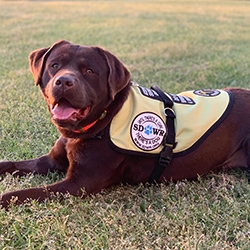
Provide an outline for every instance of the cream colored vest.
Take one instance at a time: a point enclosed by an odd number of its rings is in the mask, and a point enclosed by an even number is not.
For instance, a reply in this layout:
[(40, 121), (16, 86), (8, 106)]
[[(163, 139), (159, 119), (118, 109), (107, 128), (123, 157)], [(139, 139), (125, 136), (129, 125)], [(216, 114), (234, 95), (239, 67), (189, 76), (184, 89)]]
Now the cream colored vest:
[[(166, 125), (166, 117), (164, 113), (164, 104), (159, 96), (154, 90), (141, 87), (133, 83), (129, 96), (119, 112), (113, 119), (110, 126), (110, 140), (115, 149), (126, 153), (143, 154), (148, 154), (155, 155), (160, 153), (162, 149), (162, 142), (164, 137), (168, 132)], [(178, 156), (186, 154), (193, 150), (220, 124), (230, 111), (233, 100), (231, 92), (220, 90), (197, 90), (195, 91), (189, 91), (178, 94), (165, 94), (172, 100), (174, 104), (172, 108), (176, 115), (175, 123), (176, 141), (177, 144), (174, 150), (174, 156)]]

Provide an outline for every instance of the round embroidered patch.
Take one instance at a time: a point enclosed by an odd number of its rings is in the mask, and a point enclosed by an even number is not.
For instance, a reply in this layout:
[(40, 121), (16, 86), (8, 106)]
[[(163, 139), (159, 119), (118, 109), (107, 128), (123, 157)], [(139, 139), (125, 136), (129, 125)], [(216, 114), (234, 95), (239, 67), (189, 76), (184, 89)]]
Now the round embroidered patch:
[(135, 145), (139, 148), (145, 151), (151, 151), (159, 147), (160, 146), (167, 131), (165, 123), (159, 116), (153, 113), (149, 112), (144, 112), (146, 113), (141, 113), (137, 116), (136, 116), (131, 125), (130, 134), (131, 132), (131, 137)]
[(220, 92), (219, 90), (207, 89), (203, 89), (199, 90), (195, 90), (193, 93), (200, 96), (211, 97), (217, 96), (221, 93)]

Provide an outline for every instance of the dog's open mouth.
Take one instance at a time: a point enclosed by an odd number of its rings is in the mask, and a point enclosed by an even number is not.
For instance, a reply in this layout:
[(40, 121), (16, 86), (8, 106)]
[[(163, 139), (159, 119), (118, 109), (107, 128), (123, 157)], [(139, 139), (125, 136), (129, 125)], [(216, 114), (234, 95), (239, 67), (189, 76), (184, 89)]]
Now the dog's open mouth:
[(53, 117), (53, 119), (60, 120), (69, 120), (76, 121), (82, 119), (84, 119), (88, 114), (91, 108), (91, 106), (88, 106), (84, 108), (78, 109), (74, 108), (70, 102), (63, 98), (62, 98), (54, 105), (52, 105), (51, 110)]

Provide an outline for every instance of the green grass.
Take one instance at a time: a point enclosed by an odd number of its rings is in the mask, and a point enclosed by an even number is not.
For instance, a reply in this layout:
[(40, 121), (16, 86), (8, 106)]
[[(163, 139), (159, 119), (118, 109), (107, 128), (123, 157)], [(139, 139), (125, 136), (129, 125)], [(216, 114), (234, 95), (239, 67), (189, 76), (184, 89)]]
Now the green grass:
[[(249, 88), (250, 78), (250, 1), (216, 1), (212, 0), (198, 1), (177, 0), (137, 1), (62, 1), (58, 2), (46, 1), (0, 1), (0, 159), (20, 160), (39, 156), (48, 152), (58, 136), (57, 131), (51, 123), (46, 107), (29, 71), (27, 56), (31, 51), (41, 47), (46, 47), (60, 39), (64, 39), (81, 44), (102, 46), (114, 53), (128, 66), (135, 81), (145, 86), (157, 84), (169, 92), (177, 93), (187, 89), (205, 87), (220, 88), (229, 86)], [(250, 190), (245, 171), (238, 170), (225, 173), (212, 173), (193, 182), (183, 181), (175, 184), (146, 187), (140, 185), (134, 186), (118, 186), (104, 191), (99, 195), (82, 200), (72, 197), (64, 201), (46, 202), (42, 204), (33, 203), (28, 206), (13, 207), (7, 212), (0, 209), (0, 249), (165, 249), (249, 249), (250, 241)], [(1, 177), (0, 192), (40, 185), (54, 182), (64, 177), (60, 175), (50, 174), (46, 177), (29, 175), (18, 179), (10, 175)]]

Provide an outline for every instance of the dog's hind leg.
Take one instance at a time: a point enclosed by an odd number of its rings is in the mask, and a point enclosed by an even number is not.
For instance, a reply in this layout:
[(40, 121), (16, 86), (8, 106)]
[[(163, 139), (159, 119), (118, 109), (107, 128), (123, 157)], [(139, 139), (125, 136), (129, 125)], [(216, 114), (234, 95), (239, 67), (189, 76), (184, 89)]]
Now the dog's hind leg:
[(226, 163), (223, 164), (223, 168), (225, 169), (230, 168), (245, 168), (247, 172), (248, 181), (250, 184), (250, 133), (243, 141), (239, 146), (237, 151), (228, 159)]
[(247, 164), (246, 171), (246, 175), (248, 179), (248, 183), (250, 184), (250, 136), (249, 134), (245, 141), (245, 144), (244, 145), (246, 150)]

